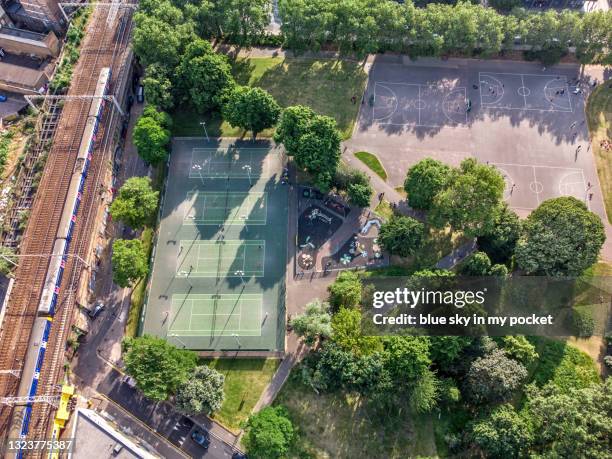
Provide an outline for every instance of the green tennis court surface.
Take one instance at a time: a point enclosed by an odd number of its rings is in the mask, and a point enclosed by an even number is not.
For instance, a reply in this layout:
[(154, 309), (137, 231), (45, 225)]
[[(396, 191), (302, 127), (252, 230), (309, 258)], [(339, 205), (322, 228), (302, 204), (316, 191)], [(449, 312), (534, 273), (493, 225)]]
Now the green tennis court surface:
[(181, 240), (179, 248), (179, 264), (177, 270), (177, 277), (264, 277), (265, 240), (230, 240), (208, 241), (189, 241)]
[(192, 155), (189, 178), (246, 178), (256, 179), (266, 174), (268, 168), (266, 160), (269, 150), (260, 148), (221, 149), (193, 148)]
[(187, 201), (193, 203), (188, 209), (184, 218), (184, 224), (202, 224), (217, 225), (222, 224), (233, 225), (237, 224), (260, 225), (265, 225), (267, 220), (267, 192), (237, 192), (233, 191), (215, 192), (189, 191), (187, 195)]
[(242, 336), (261, 336), (262, 308), (262, 294), (215, 294), (211, 295), (203, 294), (182, 295), (178, 294), (172, 296), (172, 302), (171, 323), (169, 327), (169, 334), (182, 335), (221, 336), (230, 336), (236, 334)]

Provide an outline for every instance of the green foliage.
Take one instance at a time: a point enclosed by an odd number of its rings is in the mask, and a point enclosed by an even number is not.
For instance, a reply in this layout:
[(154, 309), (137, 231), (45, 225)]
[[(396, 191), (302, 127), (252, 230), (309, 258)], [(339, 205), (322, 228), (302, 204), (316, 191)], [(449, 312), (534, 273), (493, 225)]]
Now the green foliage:
[(539, 356), (535, 349), (534, 345), (522, 335), (517, 335), (515, 336), (505, 336), (501, 338), (502, 346), (506, 354), (510, 357), (518, 361), (527, 367), (536, 360)]
[(364, 172), (346, 165), (347, 164), (341, 162), (336, 171), (332, 184), (335, 187), (339, 190), (347, 190), (351, 184), (365, 186), (369, 185), (369, 177)]
[(251, 415), (246, 424), (245, 433), (243, 440), (247, 452), (249, 457), (265, 459), (281, 458), (286, 456), (295, 437), (295, 432), (287, 411), (282, 405), (272, 407), (267, 407), (257, 413)]
[(516, 251), (516, 260), (519, 266), (529, 274), (538, 275), (563, 276), (574, 276), (578, 275), (595, 262), (605, 239), (605, 232), (600, 218), (595, 214), (589, 211), (584, 203), (572, 197), (561, 197), (545, 201), (534, 211), (530, 214), (523, 226), (523, 233), (517, 244)]
[(332, 339), (337, 346), (345, 352), (349, 352), (355, 355), (367, 355), (382, 351), (382, 342), (379, 337), (369, 336), (363, 336), (361, 328), (362, 315), (359, 309), (353, 308), (342, 307), (333, 315), (331, 323), (332, 331)]
[(585, 353), (563, 342), (551, 339), (530, 337), (529, 341), (535, 343), (537, 351), (540, 356), (533, 371), (532, 381), (541, 387), (549, 383), (555, 386), (565, 393), (569, 393), (570, 389), (587, 387), (599, 381), (599, 374), (592, 359)]
[(417, 163), (409, 169), (404, 184), (404, 189), (408, 196), (408, 202), (412, 208), (427, 210), (431, 209), (434, 197), (446, 187), (449, 181), (451, 174), (451, 167), (431, 158), (426, 158)]
[(14, 134), (12, 130), (8, 130), (0, 135), (0, 175), (4, 173), (5, 168), (8, 158), (10, 147)]
[(529, 448), (534, 439), (534, 434), (530, 423), (514, 410), (513, 406), (509, 404), (505, 404), (497, 407), (487, 416), (478, 420), (473, 426), (471, 435), (474, 442), (485, 451), (487, 457), (498, 458), (513, 458), (524, 457), (524, 454)]
[(18, 260), (15, 255), (14, 250), (8, 247), (4, 246), (0, 246), (0, 273), (6, 276), (12, 272), (15, 268)]
[(477, 251), (468, 258), (464, 263), (461, 268), (461, 273), (470, 276), (484, 276), (488, 275), (491, 269), (491, 262), (489, 258), (485, 252)]
[(437, 364), (441, 368), (446, 368), (458, 359), (465, 348), (471, 344), (473, 338), (465, 336), (430, 336), (430, 356), (433, 362)]
[(238, 86), (231, 94), (223, 107), (222, 112), (225, 119), (234, 127), (239, 127), (248, 131), (252, 131), (254, 140), (258, 133), (265, 129), (273, 127), (278, 120), (281, 110), (279, 106), (272, 96), (264, 90), (259, 88), (252, 88), (244, 86)]
[(527, 371), (523, 365), (516, 361), (508, 358), (502, 350), (494, 350), (488, 354), (473, 361), (468, 372), (465, 383), (465, 390), (472, 401), (478, 404), (482, 403), (499, 402), (508, 401), (512, 396), (514, 391), (518, 389), (527, 376)]
[(508, 12), (515, 8), (515, 7), (519, 7), (523, 4), (521, 0), (490, 0), (489, 5), (498, 11), (504, 12)]
[(331, 318), (329, 311), (329, 305), (317, 299), (306, 305), (305, 313), (294, 317), (291, 321), (291, 325), (295, 333), (299, 336), (304, 338), (306, 344), (311, 346), (316, 343), (317, 339), (322, 338), (328, 338), (332, 335)]
[(591, 310), (584, 307), (579, 306), (572, 309), (572, 327), (574, 335), (578, 337), (585, 338), (591, 337), (593, 334), (595, 326), (595, 320), (591, 311)]
[(355, 205), (359, 207), (369, 207), (371, 197), (374, 191), (369, 183), (365, 185), (361, 184), (350, 184), (347, 190), (350, 202)]
[(137, 338), (126, 338), (123, 342), (123, 359), (127, 373), (135, 379), (138, 388), (149, 398), (160, 401), (165, 399), (176, 391), (181, 384), (189, 378), (196, 365), (197, 356), (194, 352), (186, 350), (180, 350), (166, 342), (165, 340), (147, 335)]
[(424, 375), (429, 369), (431, 362), (429, 355), (429, 340), (425, 337), (401, 336), (391, 336), (384, 339), (385, 359), (385, 364), (394, 380), (406, 384), (416, 381)]
[(531, 388), (528, 392), (528, 399), (527, 406), (536, 434), (535, 453), (548, 457), (572, 457), (599, 458), (610, 457), (612, 433), (612, 378), (607, 378), (606, 382), (579, 389), (575, 388), (565, 392), (553, 386), (548, 386), (543, 389)]
[(324, 191), (332, 184), (340, 158), (340, 135), (337, 129), (335, 120), (327, 116), (317, 115), (310, 108), (302, 106), (287, 107), (283, 112), (274, 137), (275, 141), (283, 143), (289, 156), (293, 156), (297, 165), (313, 176), (316, 186)]
[(362, 285), (358, 275), (352, 271), (341, 271), (334, 282), (328, 286), (329, 296), (329, 301), (332, 307), (336, 310), (343, 306), (350, 308), (357, 306), (360, 303), (362, 295)]
[(501, 175), (493, 166), (479, 164), (472, 157), (462, 162), (459, 170), (454, 170), (449, 181), (449, 185), (435, 196), (430, 218), (434, 225), (441, 228), (449, 224), (454, 229), (463, 230), (467, 235), (476, 236), (486, 234), (492, 230), (496, 218), (501, 208), (502, 197), (505, 184)]
[(169, 69), (173, 69), (177, 65), (184, 38), (180, 33), (180, 29), (162, 19), (158, 18), (139, 12), (135, 16), (135, 20), (136, 26), (134, 30), (133, 40), (134, 52), (139, 58), (141, 63), (146, 67), (155, 64), (165, 66)]
[(149, 177), (131, 177), (122, 185), (110, 208), (110, 213), (113, 219), (121, 221), (134, 229), (139, 229), (152, 222), (156, 212), (159, 196), (159, 192), (153, 190), (151, 186), (151, 181)]
[(265, 35), (265, 28), (269, 23), (270, 19), (270, 2), (267, 0), (221, 0), (216, 3), (217, 13), (222, 19), (221, 27), (223, 31), (223, 37), (230, 42), (242, 46), (249, 47), (259, 42)]
[(504, 277), (508, 275), (509, 271), (507, 267), (503, 264), (496, 264), (491, 267), (489, 274), (492, 276)]
[(145, 76), (142, 80), (146, 102), (151, 106), (164, 110), (172, 108), (174, 103), (173, 93), (174, 89), (168, 73), (168, 69), (160, 64), (156, 63), (148, 66), (146, 70)]
[(148, 272), (148, 261), (146, 253), (141, 240), (136, 239), (130, 240), (116, 239), (113, 244), (112, 263), (113, 277), (113, 281), (121, 287), (127, 287), (132, 286), (133, 282), (145, 276)]
[(459, 402), (461, 398), (461, 393), (454, 379), (450, 378), (444, 378), (440, 380), (438, 390), (440, 403), (450, 408), (451, 407)]
[(228, 59), (225, 55), (214, 53), (210, 44), (203, 40), (198, 39), (189, 44), (176, 70), (180, 81), (180, 85), (185, 101), (189, 103), (200, 113), (219, 109), (224, 103), (233, 91), (235, 84)]
[(425, 413), (429, 412), (436, 407), (439, 396), (439, 381), (431, 370), (425, 370), (416, 381), (411, 391), (409, 405), (412, 411), (418, 413)]
[(401, 216), (394, 216), (387, 222), (382, 225), (379, 234), (379, 240), (382, 247), (390, 253), (405, 257), (412, 255), (422, 244), (424, 239), (425, 233), (424, 225), (411, 217)]
[(225, 379), (224, 375), (206, 365), (202, 365), (195, 368), (190, 378), (182, 382), (177, 390), (175, 402), (178, 410), (188, 415), (207, 414), (220, 410), (224, 400), (224, 393), (223, 389)]
[(157, 164), (164, 161), (167, 157), (167, 146), (170, 142), (169, 119), (165, 113), (161, 112), (156, 112), (152, 107), (147, 109), (138, 120), (134, 128), (133, 137), (133, 141), (138, 151), (138, 153), (145, 162), (152, 164)]
[(516, 244), (520, 236), (521, 230), (521, 223), (519, 217), (508, 206), (504, 204), (499, 212), (493, 222), (493, 226), (490, 232), (484, 234), (478, 238), (478, 246), (488, 255), (492, 262), (497, 263), (506, 263), (512, 258)]

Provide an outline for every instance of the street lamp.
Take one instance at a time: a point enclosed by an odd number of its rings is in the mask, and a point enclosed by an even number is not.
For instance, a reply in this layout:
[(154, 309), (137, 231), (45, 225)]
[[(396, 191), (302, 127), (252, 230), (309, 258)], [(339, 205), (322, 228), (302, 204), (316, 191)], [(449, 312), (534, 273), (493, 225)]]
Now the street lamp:
[(243, 276), (245, 275), (244, 271), (240, 270), (238, 270), (234, 272), (234, 275), (240, 277), (243, 284), (245, 284), (245, 282)]
[(237, 334), (233, 333), (232, 335), (235, 339), (238, 345), (238, 347), (241, 347), (241, 343)]
[(206, 138), (209, 143), (210, 140), (207, 131), (206, 127), (206, 123), (207, 122), (203, 121), (199, 124), (203, 127)]
[(176, 339), (182, 345), (184, 349), (188, 347), (187, 346), (185, 342), (181, 340), (177, 334), (169, 334), (168, 337), (171, 337)]
[(247, 171), (247, 173), (249, 181), (249, 185), (252, 186), (251, 177), (251, 171), (252, 169), (250, 165), (244, 165), (243, 164), (242, 169)]

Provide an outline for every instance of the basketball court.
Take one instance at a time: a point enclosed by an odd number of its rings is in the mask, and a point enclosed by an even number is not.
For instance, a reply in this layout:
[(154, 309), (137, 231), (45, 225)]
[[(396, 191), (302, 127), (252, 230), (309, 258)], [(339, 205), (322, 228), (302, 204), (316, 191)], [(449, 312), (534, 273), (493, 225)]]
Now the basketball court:
[(162, 205), (161, 220), (153, 257), (153, 266), (141, 332), (164, 337), (175, 345), (204, 352), (247, 350), (275, 353), (284, 349), (284, 278), (286, 267), (287, 187), (280, 182), (284, 164), (284, 152), (268, 141), (248, 142), (230, 139), (209, 142), (198, 138), (173, 138), (167, 182)]

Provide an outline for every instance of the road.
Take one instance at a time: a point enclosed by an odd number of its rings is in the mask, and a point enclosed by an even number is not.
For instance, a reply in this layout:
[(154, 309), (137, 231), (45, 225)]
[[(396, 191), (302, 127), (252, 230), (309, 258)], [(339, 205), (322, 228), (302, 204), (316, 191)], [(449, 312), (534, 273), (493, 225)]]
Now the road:
[[(130, 290), (120, 288), (113, 283), (110, 262), (100, 266), (97, 276), (97, 300), (103, 301), (107, 308), (90, 324), (90, 330), (80, 345), (72, 368), (79, 393), (95, 401), (99, 408), (121, 422), (122, 427), (140, 439), (163, 458), (182, 458), (186, 457), (218, 459), (230, 458), (235, 450), (230, 446), (238, 441), (234, 435), (222, 438), (214, 434), (220, 427), (206, 419), (199, 419), (197, 424), (176, 412), (169, 403), (154, 403), (122, 381), (123, 374), (118, 370), (121, 366), (121, 344), (130, 305)], [(149, 171), (137, 154), (132, 144), (128, 141), (122, 156), (122, 163), (116, 187), (120, 186), (124, 180), (132, 176), (146, 176)], [(211, 431), (211, 443), (207, 451), (190, 439), (190, 433), (197, 428)], [(130, 139), (134, 123), (142, 111), (142, 105), (134, 105), (126, 139)], [(115, 224), (113, 229), (110, 224), (108, 230), (118, 237), (125, 231), (121, 224)], [(103, 260), (110, 261), (110, 253), (103, 256)]]

